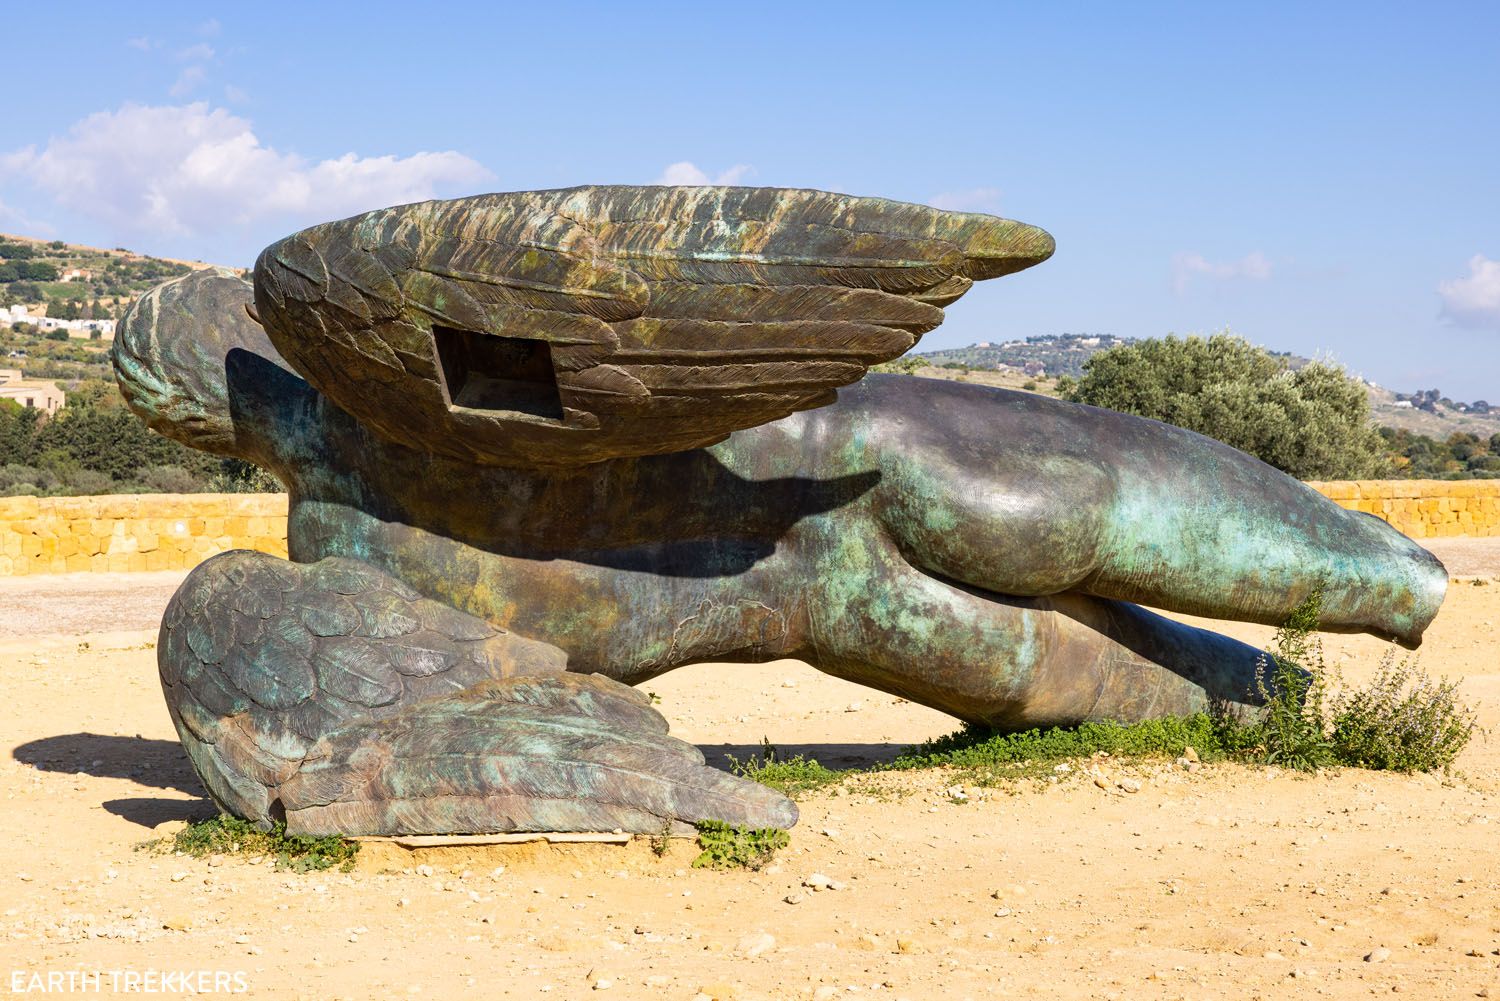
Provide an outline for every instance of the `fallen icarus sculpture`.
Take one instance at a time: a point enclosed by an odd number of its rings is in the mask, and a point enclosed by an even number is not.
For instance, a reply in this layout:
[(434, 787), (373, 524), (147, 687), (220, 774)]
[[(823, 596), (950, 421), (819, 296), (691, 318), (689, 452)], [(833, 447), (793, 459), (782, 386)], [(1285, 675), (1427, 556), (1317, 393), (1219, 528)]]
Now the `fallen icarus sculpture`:
[(632, 686), (683, 664), (800, 658), (826, 672), (978, 722), (1013, 727), (1194, 712), (1212, 699), (1251, 701), (1257, 650), (1140, 608), (1275, 624), (1321, 585), (1324, 629), (1371, 632), (1414, 646), (1442, 603), (1447, 574), (1434, 558), (1378, 519), (1344, 511), (1300, 483), (1229, 447), (1172, 426), (1023, 393), (865, 372), (907, 351), (975, 281), (1014, 273), (1050, 257), (1054, 242), (1040, 229), (989, 216), (814, 191), (746, 188), (592, 187), (480, 196), (390, 208), (302, 231), (265, 250), (250, 282), (210, 269), (158, 286), (130, 309), (115, 340), (114, 365), (127, 401), (151, 427), (188, 445), (269, 468), (290, 489), (289, 562), (246, 550), (216, 556), (192, 572), (166, 610), (158, 649), (162, 684), (181, 740), (214, 801), (232, 814), (306, 834), (429, 834), (556, 830), (655, 832), (704, 819), (787, 828), (797, 810), (777, 792), (709, 767)]

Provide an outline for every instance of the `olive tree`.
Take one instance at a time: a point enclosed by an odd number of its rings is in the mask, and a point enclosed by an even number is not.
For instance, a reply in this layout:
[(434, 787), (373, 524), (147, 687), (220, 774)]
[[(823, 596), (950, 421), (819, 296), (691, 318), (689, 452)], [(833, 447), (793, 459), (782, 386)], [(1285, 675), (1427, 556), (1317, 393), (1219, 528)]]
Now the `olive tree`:
[(1337, 365), (1317, 360), (1294, 370), (1287, 360), (1228, 332), (1207, 337), (1149, 339), (1108, 349), (1087, 360), (1083, 376), (1066, 394), (1071, 400), (1163, 421), (1218, 439), (1301, 479), (1350, 479), (1383, 474), (1386, 464), (1383, 440), (1371, 423), (1367, 390)]

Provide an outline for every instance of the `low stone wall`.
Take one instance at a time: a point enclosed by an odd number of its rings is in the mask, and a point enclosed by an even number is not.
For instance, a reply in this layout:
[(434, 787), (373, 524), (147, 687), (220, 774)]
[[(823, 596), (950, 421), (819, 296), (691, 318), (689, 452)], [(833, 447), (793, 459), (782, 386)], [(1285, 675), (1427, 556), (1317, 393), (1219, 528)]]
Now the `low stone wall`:
[(1314, 481), (1308, 484), (1344, 508), (1370, 513), (1382, 518), (1407, 535), (1416, 539), (1449, 536), (1500, 536), (1500, 480), (1447, 481), (1443, 480)]
[(0, 497), (0, 576), (87, 571), (134, 571), (186, 569), (217, 553), (236, 548), (255, 549), (285, 557), (288, 502), (285, 494), (147, 494), (76, 497)]
[[(81, 571), (129, 571), (187, 569), (216, 553), (244, 547), (286, 557), (287, 496), (283, 494), (197, 494), (189, 495), (120, 495), (89, 497), (0, 497), (0, 576)], [(1500, 535), (1500, 481), (1396, 481), (1316, 482), (1309, 484), (1343, 507), (1376, 514), (1413, 538)]]

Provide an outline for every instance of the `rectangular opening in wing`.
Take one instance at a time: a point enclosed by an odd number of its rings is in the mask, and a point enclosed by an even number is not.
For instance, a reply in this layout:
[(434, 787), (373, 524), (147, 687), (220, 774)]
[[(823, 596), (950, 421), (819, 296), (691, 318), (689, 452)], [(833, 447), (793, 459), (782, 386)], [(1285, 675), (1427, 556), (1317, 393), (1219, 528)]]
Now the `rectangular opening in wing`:
[(451, 405), (475, 409), (519, 412), (561, 421), (563, 413), (549, 346), (545, 341), (497, 336), (444, 327), (434, 327), (432, 333)]

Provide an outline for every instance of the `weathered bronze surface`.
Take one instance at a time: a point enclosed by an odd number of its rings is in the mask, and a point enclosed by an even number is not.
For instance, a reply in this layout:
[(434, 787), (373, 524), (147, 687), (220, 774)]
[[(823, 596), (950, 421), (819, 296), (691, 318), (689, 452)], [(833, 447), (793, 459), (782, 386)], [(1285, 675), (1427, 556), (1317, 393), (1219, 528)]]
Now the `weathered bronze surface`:
[(223, 554), (194, 572), (167, 610), (159, 652), (168, 704), (195, 765), (218, 803), (261, 823), (284, 815), (292, 831), (393, 834), (552, 830), (645, 830), (705, 818), (788, 827), (796, 809), (777, 794), (709, 768), (629, 686), (689, 662), (802, 658), (825, 671), (977, 721), (1009, 727), (1190, 712), (1213, 698), (1248, 701), (1258, 652), (1139, 607), (1277, 624), (1321, 582), (1326, 629), (1369, 631), (1414, 645), (1442, 602), (1447, 576), (1434, 558), (1379, 520), (1346, 512), (1298, 482), (1229, 447), (1167, 425), (1027, 394), (898, 376), (861, 376), (870, 363), (902, 353), (974, 280), (1020, 270), (1051, 253), (1047, 235), (1012, 221), (823, 193), (756, 189), (589, 188), (488, 196), (383, 210), (288, 237), (262, 254), (253, 283), (207, 270), (154, 289), (127, 316), (114, 346), (117, 375), (131, 405), (153, 428), (192, 445), (266, 465), (291, 489), (290, 563), (253, 553)]

